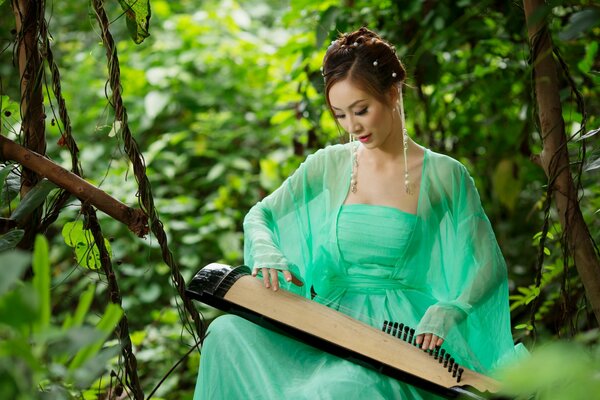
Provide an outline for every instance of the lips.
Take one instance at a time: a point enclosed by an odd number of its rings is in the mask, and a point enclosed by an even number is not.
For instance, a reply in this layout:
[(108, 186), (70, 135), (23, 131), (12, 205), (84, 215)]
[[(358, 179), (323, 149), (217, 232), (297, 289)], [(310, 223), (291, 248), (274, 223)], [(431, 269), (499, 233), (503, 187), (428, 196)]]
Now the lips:
[(368, 135), (363, 135), (358, 137), (358, 140), (362, 143), (368, 142), (372, 135), (373, 134), (366, 134)]

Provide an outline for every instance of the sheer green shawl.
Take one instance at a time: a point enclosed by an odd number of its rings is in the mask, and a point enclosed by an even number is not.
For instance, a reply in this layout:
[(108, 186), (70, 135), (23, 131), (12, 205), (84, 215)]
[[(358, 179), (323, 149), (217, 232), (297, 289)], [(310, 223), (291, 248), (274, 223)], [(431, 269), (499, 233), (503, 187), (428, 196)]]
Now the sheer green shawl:
[[(488, 219), (483, 211), (474, 182), (463, 165), (447, 156), (426, 149), (418, 205), (416, 226), (400, 267), (393, 278), (401, 280), (435, 299), (435, 303), (428, 308), (417, 327), (417, 333), (431, 332), (446, 339), (460, 354), (458, 358), (472, 368), (482, 371), (489, 371), (515, 355), (510, 326), (507, 273), (506, 266)], [(244, 249), (245, 263), (252, 268), (264, 267), (290, 271), (305, 283), (301, 288), (282, 282), (282, 287), (311, 298), (311, 286), (320, 296), (328, 291), (328, 278), (320, 266), (341, 261), (339, 251), (331, 239), (335, 234), (337, 214), (349, 191), (351, 168), (351, 144), (329, 146), (309, 156), (291, 176), (275, 191), (253, 207), (246, 216), (244, 223)]]

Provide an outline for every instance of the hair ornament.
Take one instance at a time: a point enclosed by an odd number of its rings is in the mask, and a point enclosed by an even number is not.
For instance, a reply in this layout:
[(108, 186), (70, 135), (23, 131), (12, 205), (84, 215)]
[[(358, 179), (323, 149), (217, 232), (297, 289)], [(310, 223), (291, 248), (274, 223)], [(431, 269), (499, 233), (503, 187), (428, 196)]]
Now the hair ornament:
[(372, 44), (376, 42), (377, 39), (376, 38), (372, 38), (371, 41)]
[(359, 46), (358, 45), (358, 42), (354, 42), (353, 45), (355, 47)]
[(378, 61), (376, 60), (373, 62), (373, 66), (377, 67), (378, 65)]
[(393, 72), (392, 75), (393, 78), (396, 78), (397, 76), (396, 72)]

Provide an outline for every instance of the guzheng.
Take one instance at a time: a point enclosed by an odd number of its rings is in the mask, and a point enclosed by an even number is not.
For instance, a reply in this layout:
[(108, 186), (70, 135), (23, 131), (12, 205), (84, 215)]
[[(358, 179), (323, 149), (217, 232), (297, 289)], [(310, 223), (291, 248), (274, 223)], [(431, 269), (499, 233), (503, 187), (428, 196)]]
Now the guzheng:
[(385, 322), (382, 331), (330, 308), (282, 289), (278, 291), (266, 290), (260, 280), (251, 276), (249, 267), (243, 266), (233, 268), (227, 265), (212, 263), (200, 270), (191, 281), (186, 290), (189, 297), (229, 313), (235, 314), (267, 328), (280, 332), (327, 352), (359, 364), (446, 398), (462, 398), (483, 399), (494, 395), (499, 389), (499, 383), (493, 379), (457, 364), (443, 349), (430, 352), (421, 350), (412, 344), (414, 331), (397, 323)]

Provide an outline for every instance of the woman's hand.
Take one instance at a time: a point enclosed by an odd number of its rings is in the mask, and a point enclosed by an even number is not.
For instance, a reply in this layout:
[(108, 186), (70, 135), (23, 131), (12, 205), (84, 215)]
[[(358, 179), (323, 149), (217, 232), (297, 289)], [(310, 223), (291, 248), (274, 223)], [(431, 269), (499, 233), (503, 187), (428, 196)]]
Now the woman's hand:
[(431, 333), (424, 333), (417, 336), (416, 341), (417, 345), (421, 347), (424, 350), (428, 350), (426, 349), (433, 350), (437, 346), (441, 346), (445, 340), (443, 338), (438, 336)]
[[(283, 271), (275, 269), (269, 268), (262, 268), (262, 275), (264, 284), (266, 288), (271, 288), (276, 292), (279, 288), (279, 284), (278, 273), (282, 272), (285, 280), (292, 283), (297, 286), (303, 286), (303, 282), (297, 278), (289, 271)], [(257, 276), (258, 272), (258, 268), (254, 268), (251, 276)]]

